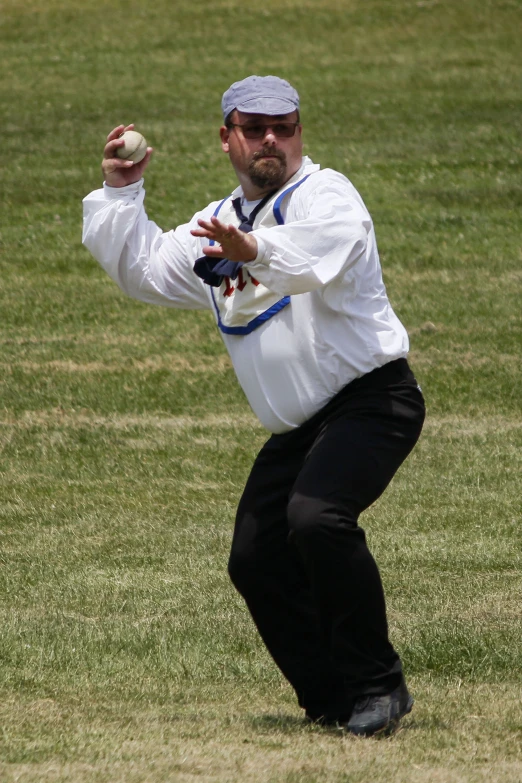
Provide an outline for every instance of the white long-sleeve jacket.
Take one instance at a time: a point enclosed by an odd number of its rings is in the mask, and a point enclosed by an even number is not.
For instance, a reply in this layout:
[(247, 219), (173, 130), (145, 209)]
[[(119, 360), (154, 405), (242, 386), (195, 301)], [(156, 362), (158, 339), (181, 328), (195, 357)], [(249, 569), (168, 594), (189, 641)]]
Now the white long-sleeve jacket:
[[(300, 426), (349, 382), (390, 361), (407, 356), (409, 337), (390, 306), (383, 281), (372, 221), (362, 199), (348, 179), (331, 169), (321, 170), (307, 158), (292, 181), (298, 181), (309, 175), (280, 205), (284, 225), (255, 224), (253, 233), (258, 243), (258, 256), (245, 266), (244, 282), (262, 285), (278, 298), (290, 296), (290, 303), (248, 334), (221, 333), (236, 373), (250, 405), (264, 426), (276, 434)], [(214, 202), (177, 229), (164, 232), (146, 216), (143, 204), (145, 193), (142, 181), (123, 188), (104, 187), (85, 197), (83, 243), (125, 293), (144, 302), (186, 309), (211, 309), (219, 323), (218, 290), (207, 285), (193, 272), (194, 261), (201, 256), (205, 241), (190, 235), (199, 218), (209, 219), (221, 202)], [(240, 187), (229, 198), (243, 195)]]

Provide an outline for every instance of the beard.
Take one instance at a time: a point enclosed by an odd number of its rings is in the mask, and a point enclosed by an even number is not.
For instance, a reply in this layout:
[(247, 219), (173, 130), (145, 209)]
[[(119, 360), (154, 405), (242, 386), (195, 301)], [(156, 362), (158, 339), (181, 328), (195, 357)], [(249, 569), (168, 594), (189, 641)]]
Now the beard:
[(285, 153), (278, 149), (273, 150), (265, 150), (254, 153), (248, 169), (248, 174), (251, 181), (255, 186), (261, 189), (271, 189), (275, 190), (280, 188), (286, 180), (287, 162)]

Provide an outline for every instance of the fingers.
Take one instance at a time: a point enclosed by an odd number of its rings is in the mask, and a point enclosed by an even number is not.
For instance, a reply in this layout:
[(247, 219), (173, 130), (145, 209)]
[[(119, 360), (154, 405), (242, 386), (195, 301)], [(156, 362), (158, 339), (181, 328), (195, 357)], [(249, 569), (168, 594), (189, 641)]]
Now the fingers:
[(120, 124), (111, 131), (107, 137), (103, 155), (102, 168), (106, 184), (115, 187), (123, 187), (138, 181), (143, 175), (145, 169), (150, 161), (153, 151), (153, 147), (148, 147), (146, 154), (142, 160), (138, 163), (128, 160), (118, 158), (116, 154), (118, 149), (124, 145), (123, 141), (120, 137), (126, 131), (135, 129), (134, 123), (127, 125)]
[(115, 158), (116, 154), (116, 150), (124, 145), (124, 141), (118, 137), (122, 134), (118, 133), (115, 137), (113, 135), (117, 129), (107, 136), (108, 140), (105, 146), (104, 151), (104, 158), (107, 159), (111, 158)]
[(199, 219), (198, 224), (201, 228), (191, 230), (192, 236), (205, 237), (209, 236), (209, 232), (212, 232), (212, 225), (210, 222)]
[(195, 236), (208, 238), (220, 242), (224, 240), (233, 240), (234, 238), (241, 237), (242, 233), (233, 225), (225, 225), (217, 218), (213, 216), (210, 221), (198, 220), (199, 229), (192, 230), (191, 233)]
[(134, 123), (126, 126), (122, 124), (115, 128), (108, 134), (107, 138), (107, 142), (111, 141), (119, 136), (124, 132), (128, 130), (134, 130)]
[(231, 240), (235, 238), (242, 237), (242, 233), (236, 227), (232, 225), (226, 225), (220, 222), (218, 218), (212, 215), (211, 219), (211, 223), (214, 228), (216, 235), (221, 238), (227, 240)]
[(229, 260), (247, 262), (255, 259), (257, 255), (257, 242), (252, 235), (243, 232), (233, 225), (226, 225), (213, 216), (209, 221), (198, 219), (199, 228), (191, 231), (191, 235), (213, 241), (217, 244), (201, 248), (206, 256), (226, 256)]
[(116, 150), (120, 147), (124, 145), (124, 141), (120, 139), (121, 135), (126, 131), (135, 129), (134, 123), (126, 126), (122, 124), (113, 129), (107, 136), (107, 142), (104, 151), (104, 158), (114, 158), (116, 154)]
[(225, 252), (219, 243), (211, 246), (206, 246), (202, 248), (203, 254), (209, 257), (216, 258), (222, 258), (226, 256)]
[(135, 165), (132, 161), (128, 160), (123, 160), (106, 153), (102, 162), (102, 169), (104, 173), (109, 173), (117, 171), (119, 169), (127, 169), (131, 168)]

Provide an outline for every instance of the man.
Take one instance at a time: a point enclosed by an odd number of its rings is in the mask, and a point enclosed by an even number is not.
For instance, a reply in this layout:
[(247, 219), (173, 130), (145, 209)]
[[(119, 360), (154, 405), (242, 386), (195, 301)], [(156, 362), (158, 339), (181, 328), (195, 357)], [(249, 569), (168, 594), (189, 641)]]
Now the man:
[(138, 165), (115, 158), (123, 125), (109, 133), (103, 163), (106, 184), (85, 199), (84, 243), (125, 293), (147, 302), (182, 308), (211, 308), (242, 387), (256, 415), (273, 434), (258, 455), (239, 504), (229, 566), (230, 576), (245, 600), (268, 650), (294, 689), (308, 719), (339, 726), (356, 735), (390, 733), (414, 704), (403, 679), (400, 659), (389, 641), (384, 598), (379, 572), (358, 523), (359, 514), (378, 498), (418, 439), (425, 416), (421, 392), (407, 364), (408, 337), (390, 305), (383, 284), (372, 221), (356, 189), (342, 174), (315, 165), (303, 155), (298, 93), (287, 82), (273, 76), (251, 76), (230, 86), (222, 98), (221, 148), (229, 157), (240, 184), (232, 195), (203, 209), (187, 224), (165, 234), (145, 216), (143, 176), (153, 150)]

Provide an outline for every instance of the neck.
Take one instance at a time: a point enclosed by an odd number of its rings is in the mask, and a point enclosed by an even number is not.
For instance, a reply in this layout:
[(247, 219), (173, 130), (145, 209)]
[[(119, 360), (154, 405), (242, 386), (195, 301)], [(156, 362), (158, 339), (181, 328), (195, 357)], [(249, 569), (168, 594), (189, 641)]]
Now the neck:
[(280, 185), (274, 185), (263, 188), (258, 187), (251, 182), (249, 178), (240, 178), (240, 184), (243, 190), (244, 198), (248, 201), (255, 201), (263, 198), (270, 193), (282, 186), (285, 182)]

